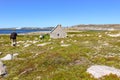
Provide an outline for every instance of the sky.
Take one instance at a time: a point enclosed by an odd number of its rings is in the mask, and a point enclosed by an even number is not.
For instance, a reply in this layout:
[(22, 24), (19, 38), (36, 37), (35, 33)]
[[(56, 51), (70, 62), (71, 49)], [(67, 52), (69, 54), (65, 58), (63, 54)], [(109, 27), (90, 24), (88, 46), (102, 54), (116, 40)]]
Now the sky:
[(70, 26), (82, 24), (120, 24), (120, 0), (0, 0), (0, 28), (4, 28), (21, 27), (52, 27), (58, 25), (56, 24), (60, 24), (63, 26)]

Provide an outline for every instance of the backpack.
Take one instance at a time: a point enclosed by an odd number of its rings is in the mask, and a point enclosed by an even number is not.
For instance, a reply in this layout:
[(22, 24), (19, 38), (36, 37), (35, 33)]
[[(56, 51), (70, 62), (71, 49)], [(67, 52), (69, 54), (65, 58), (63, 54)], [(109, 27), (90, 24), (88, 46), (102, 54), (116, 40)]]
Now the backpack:
[(10, 39), (16, 39), (17, 33), (13, 32), (12, 34), (11, 32)]

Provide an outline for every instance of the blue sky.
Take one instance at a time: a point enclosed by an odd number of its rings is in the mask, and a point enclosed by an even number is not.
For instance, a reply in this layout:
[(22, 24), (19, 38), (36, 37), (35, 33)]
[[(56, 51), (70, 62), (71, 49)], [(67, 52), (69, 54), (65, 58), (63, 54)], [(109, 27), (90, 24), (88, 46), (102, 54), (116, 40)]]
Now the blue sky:
[(0, 28), (3, 27), (45, 27), (56, 26), (57, 24), (61, 24), (64, 26), (70, 26), (80, 24), (120, 24), (120, 0), (0, 0)]

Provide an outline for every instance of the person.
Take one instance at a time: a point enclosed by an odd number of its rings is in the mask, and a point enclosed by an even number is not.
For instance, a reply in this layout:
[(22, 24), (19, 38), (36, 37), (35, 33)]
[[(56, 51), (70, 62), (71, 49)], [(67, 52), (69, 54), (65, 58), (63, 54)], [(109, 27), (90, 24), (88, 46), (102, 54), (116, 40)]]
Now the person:
[(12, 46), (16, 46), (16, 41), (17, 33), (16, 32), (12, 32), (10, 36), (11, 44)]

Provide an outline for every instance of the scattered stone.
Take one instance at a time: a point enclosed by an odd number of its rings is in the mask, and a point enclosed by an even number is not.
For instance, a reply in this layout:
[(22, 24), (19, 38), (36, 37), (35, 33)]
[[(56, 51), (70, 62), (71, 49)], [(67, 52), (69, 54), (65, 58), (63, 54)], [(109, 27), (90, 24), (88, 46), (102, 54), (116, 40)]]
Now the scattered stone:
[(107, 75), (113, 74), (118, 76), (119, 78), (120, 76), (120, 69), (117, 69), (113, 67), (111, 67), (100, 65), (95, 65), (91, 66), (91, 67), (87, 69), (87, 72), (91, 74), (94, 78), (98, 78), (97, 79)]
[(28, 47), (32, 44), (27, 44), (23, 47)]
[(61, 44), (61, 47), (66, 47), (70, 46), (70, 44)]
[(63, 44), (65, 42), (63, 40), (59, 43)]
[(26, 43), (32, 43), (34, 41), (27, 40)]
[(108, 36), (113, 37), (120, 37), (120, 33), (116, 34), (108, 34)]
[(13, 58), (19, 55), (20, 54), (16, 53), (14, 55), (13, 53)]
[(18, 41), (17, 44), (21, 43), (25, 43), (25, 41)]
[(38, 42), (39, 41), (33, 41), (32, 43), (34, 44)]
[(100, 38), (103, 36), (101, 35), (97, 36)]
[(15, 58), (18, 54), (19, 53), (14, 53), (16, 54), (8, 54), (4, 57), (0, 59), (3, 61), (8, 60), (11, 60)]
[(12, 60), (13, 59), (13, 55), (11, 54), (7, 54), (5, 57), (1, 58), (2, 61), (7, 60)]
[(88, 37), (91, 35), (89, 34), (85, 35)]
[(36, 46), (44, 46), (50, 44), (52, 42), (49, 42), (45, 43), (39, 44)]

